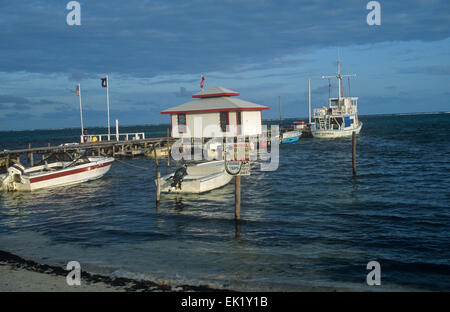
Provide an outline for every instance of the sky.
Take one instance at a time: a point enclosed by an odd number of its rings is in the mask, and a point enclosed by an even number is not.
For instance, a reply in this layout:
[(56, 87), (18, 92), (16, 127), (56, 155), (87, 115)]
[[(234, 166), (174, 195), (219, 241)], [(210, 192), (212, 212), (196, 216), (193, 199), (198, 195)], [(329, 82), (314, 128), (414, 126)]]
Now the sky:
[[(84, 127), (107, 126), (105, 89), (101, 88), (100, 78), (109, 75), (109, 85), (111, 124), (118, 118), (120, 125), (169, 124), (169, 116), (160, 114), (162, 110), (190, 101), (192, 94), (200, 91), (201, 74), (205, 76), (205, 87), (220, 86), (239, 92), (240, 98), (271, 107), (263, 113), (263, 119), (279, 118), (278, 96), (281, 96), (283, 118), (303, 118), (308, 116), (307, 83), (311, 79), (313, 108), (326, 105), (329, 92), (328, 80), (321, 79), (322, 75), (336, 74), (336, 63), (339, 54), (342, 73), (358, 75), (344, 82), (344, 93), (359, 97), (360, 115), (450, 111), (450, 0), (436, 0), (378, 1), (381, 9), (381, 25), (368, 25), (367, 16), (371, 11), (366, 8), (369, 1), (351, 0), (276, 0), (165, 1), (139, 0), (90, 0), (80, 1), (80, 25), (68, 25), (66, 19), (71, 10), (65, 9), (69, 1), (61, 0), (0, 0), (0, 130), (74, 128), (80, 125), (79, 100), (75, 94), (75, 85), (81, 83)], [(331, 86), (331, 96), (337, 95), (336, 79)]]

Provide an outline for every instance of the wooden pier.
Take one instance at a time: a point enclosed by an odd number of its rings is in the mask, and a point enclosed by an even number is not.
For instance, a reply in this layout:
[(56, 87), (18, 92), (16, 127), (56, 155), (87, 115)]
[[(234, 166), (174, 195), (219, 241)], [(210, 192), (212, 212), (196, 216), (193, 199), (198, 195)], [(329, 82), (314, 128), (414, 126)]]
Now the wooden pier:
[(153, 154), (153, 150), (162, 147), (170, 147), (176, 139), (166, 137), (160, 137), (156, 138), (150, 138), (135, 140), (113, 141), (103, 141), (75, 144), (71, 143), (57, 146), (51, 146), (49, 142), (47, 146), (37, 147), (33, 147), (28, 143), (28, 148), (22, 149), (0, 151), (0, 172), (8, 168), (11, 163), (22, 163), (26, 159), (29, 166), (33, 166), (37, 162), (46, 158), (49, 154), (56, 153), (62, 153), (66, 152), (80, 155), (84, 150), (87, 155), (94, 156), (106, 155), (116, 157), (128, 157), (141, 156)]

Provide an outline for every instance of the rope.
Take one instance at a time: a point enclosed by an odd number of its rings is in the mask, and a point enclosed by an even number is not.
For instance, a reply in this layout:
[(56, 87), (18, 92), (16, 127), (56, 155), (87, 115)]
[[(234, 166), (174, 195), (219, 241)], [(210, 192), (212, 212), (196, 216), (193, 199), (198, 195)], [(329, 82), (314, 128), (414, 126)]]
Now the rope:
[(119, 159), (114, 158), (116, 159), (114, 160), (122, 163), (128, 166), (129, 166), (145, 170), (152, 170), (149, 168), (140, 166), (131, 164), (128, 163)]
[[(116, 158), (114, 158), (116, 162), (117, 161), (120, 162), (128, 166), (137, 168), (145, 170), (152, 170), (149, 168), (136, 165), (130, 164), (126, 162)], [(100, 153), (102, 156), (109, 157), (111, 157), (107, 155), (102, 152)]]

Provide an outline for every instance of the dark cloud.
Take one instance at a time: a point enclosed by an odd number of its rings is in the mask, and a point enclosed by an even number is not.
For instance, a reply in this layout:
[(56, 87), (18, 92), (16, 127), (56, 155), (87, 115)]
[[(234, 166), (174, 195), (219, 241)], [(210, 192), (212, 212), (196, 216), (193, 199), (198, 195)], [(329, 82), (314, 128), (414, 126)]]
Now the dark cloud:
[(421, 40), (426, 41), (442, 40), (449, 36), (449, 1), (427, 1), (415, 0), (382, 2), (382, 26), (370, 26), (366, 25), (366, 1), (353, 0), (343, 1), (330, 0), (305, 2), (297, 1), (207, 1), (202, 0), (186, 1), (81, 1), (81, 26), (68, 26), (65, 21), (67, 12), (59, 0), (49, 0), (43, 5), (36, 6), (27, 1), (10, 1), (1, 5), (0, 17), (0, 68), (7, 71), (52, 72), (68, 72), (71, 80), (81, 81), (89, 73), (117, 72), (149, 77), (161, 74), (210, 72), (215, 71), (230, 72), (298, 64), (303, 59), (291, 59), (284, 56), (324, 47), (397, 41)]
[(72, 81), (80, 82), (81, 81), (84, 79), (88, 78), (88, 75), (76, 69), (70, 69), (70, 71), (68, 75), (68, 79)]
[(32, 101), (27, 98), (19, 96), (9, 95), (0, 95), (0, 109), (3, 110), (8, 109), (16, 111), (29, 110), (35, 105), (50, 105), (61, 104), (55, 101), (45, 99), (35, 100), (37, 101)]
[(407, 68), (401, 69), (397, 72), (404, 74), (417, 74), (436, 75), (440, 75), (449, 76), (450, 74), (450, 66), (446, 65), (442, 65), (440, 66), (434, 65), (436, 66), (418, 66)]
[(180, 87), (179, 91), (175, 92), (174, 93), (176, 97), (189, 98), (193, 97), (191, 96), (196, 92), (190, 91), (189, 91), (184, 87)]
[(18, 96), (8, 95), (0, 95), (0, 104), (13, 104), (22, 105), (30, 103), (30, 101), (26, 98)]

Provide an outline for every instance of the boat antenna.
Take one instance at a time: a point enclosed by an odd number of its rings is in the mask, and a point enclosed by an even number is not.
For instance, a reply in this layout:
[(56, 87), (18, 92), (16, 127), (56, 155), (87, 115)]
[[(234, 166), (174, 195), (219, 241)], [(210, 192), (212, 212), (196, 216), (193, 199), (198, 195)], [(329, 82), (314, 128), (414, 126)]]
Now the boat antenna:
[(348, 76), (348, 92), (350, 98), (351, 96), (351, 92), (350, 83), (350, 79)]

